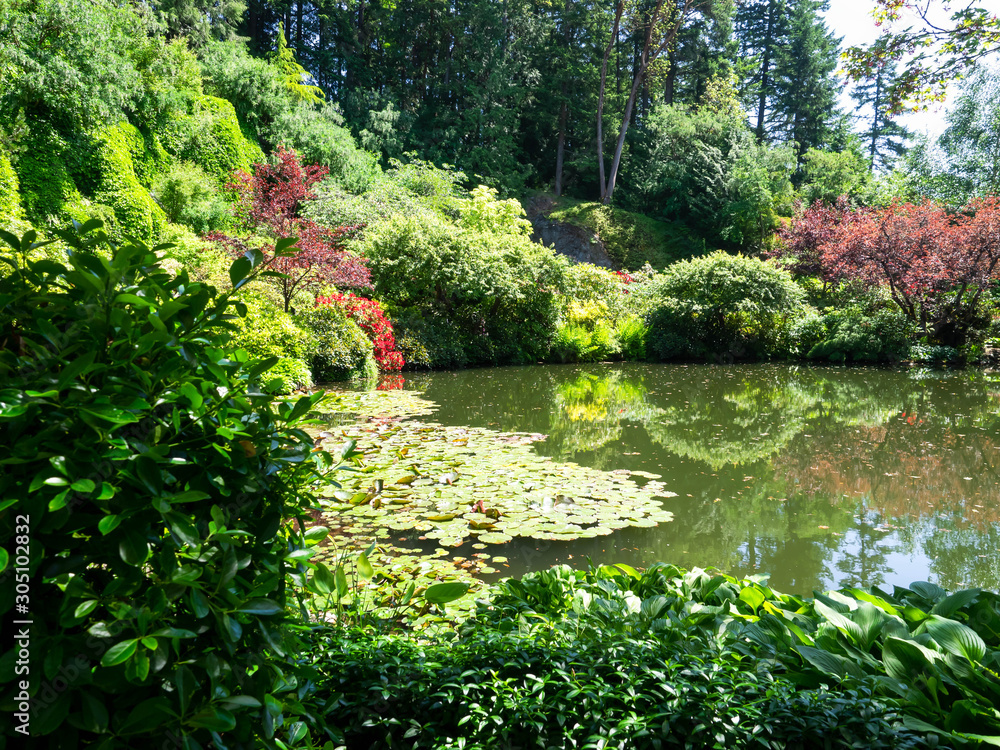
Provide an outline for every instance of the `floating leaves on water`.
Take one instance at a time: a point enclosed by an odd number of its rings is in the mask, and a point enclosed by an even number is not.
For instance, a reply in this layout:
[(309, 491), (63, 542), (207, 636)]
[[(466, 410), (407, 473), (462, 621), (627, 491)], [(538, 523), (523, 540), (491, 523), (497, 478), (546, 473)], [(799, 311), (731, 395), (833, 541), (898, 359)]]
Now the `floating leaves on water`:
[[(517, 536), (552, 541), (603, 535), (628, 526), (653, 526), (673, 519), (663, 508), (659, 499), (672, 496), (653, 473), (607, 472), (536, 455), (531, 446), (544, 435), (505, 433), (481, 428), (453, 427), (412, 420), (432, 408), (412, 393), (397, 391), (376, 394), (344, 394), (359, 412), (377, 416), (345, 426), (339, 439), (353, 438), (364, 455), (366, 470), (342, 481), (351, 505), (340, 505), (329, 511), (348, 534), (372, 534), (370, 527), (418, 531), (444, 548), (453, 548), (472, 540), (476, 545), (505, 544)], [(384, 496), (384, 502), (376, 508), (372, 499)], [(634, 481), (635, 475), (647, 480), (642, 487)]]

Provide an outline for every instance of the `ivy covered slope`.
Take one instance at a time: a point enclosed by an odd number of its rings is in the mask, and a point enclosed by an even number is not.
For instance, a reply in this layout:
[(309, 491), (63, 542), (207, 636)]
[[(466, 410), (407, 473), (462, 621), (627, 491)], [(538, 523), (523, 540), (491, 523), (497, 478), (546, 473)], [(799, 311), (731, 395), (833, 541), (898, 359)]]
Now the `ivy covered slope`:
[(207, 229), (177, 203), (178, 182), (186, 184), (189, 198), (193, 183), (199, 183), (201, 204), (216, 199), (235, 171), (248, 172), (280, 143), (299, 149), (309, 161), (323, 163), (347, 182), (362, 182), (377, 169), (372, 158), (359, 150), (334, 110), (321, 102), (288, 68), (296, 66), (287, 47), (266, 59), (252, 57), (241, 43), (168, 35), (142, 6), (122, 6), (102, 0), (42, 0), (28, 8), (15, 1), (0, 30), (0, 80), (3, 84), (0, 99), (0, 191), (3, 222), (23, 218), (41, 228), (92, 215), (101, 217), (113, 238), (128, 234), (148, 242), (183, 233), (180, 225)]

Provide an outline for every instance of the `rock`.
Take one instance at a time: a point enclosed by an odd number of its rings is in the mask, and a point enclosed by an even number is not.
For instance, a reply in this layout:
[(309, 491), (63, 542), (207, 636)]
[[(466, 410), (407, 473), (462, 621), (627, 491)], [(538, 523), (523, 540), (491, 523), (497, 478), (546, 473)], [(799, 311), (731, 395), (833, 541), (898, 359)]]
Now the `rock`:
[(589, 229), (551, 219), (547, 216), (553, 207), (553, 200), (545, 198), (535, 198), (525, 209), (533, 228), (531, 239), (553, 248), (557, 253), (562, 254), (577, 262), (588, 263), (601, 267), (612, 269), (614, 265), (599, 237)]

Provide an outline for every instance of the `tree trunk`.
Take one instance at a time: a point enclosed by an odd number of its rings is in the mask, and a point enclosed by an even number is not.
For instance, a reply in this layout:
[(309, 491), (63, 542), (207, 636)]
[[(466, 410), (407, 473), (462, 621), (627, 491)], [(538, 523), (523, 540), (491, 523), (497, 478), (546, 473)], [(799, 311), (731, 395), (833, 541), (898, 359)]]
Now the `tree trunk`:
[(677, 72), (676, 59), (676, 50), (672, 47), (668, 54), (668, 69), (664, 93), (664, 98), (665, 104), (670, 105), (674, 103)]
[(557, 197), (561, 195), (562, 189), (562, 177), (564, 157), (566, 129), (566, 125), (568, 113), (568, 105), (566, 101), (567, 91), (567, 83), (564, 81), (562, 85), (562, 94), (563, 100), (561, 104), (559, 117), (555, 175), (554, 192)]
[(603, 113), (606, 89), (607, 67), (611, 52), (616, 40), (622, 15), (624, 11), (624, 1), (620, 0), (616, 8), (616, 13), (609, 41), (604, 52), (602, 63), (598, 96), (597, 121), (597, 139), (598, 161), (601, 201), (605, 202), (606, 185), (603, 149)]

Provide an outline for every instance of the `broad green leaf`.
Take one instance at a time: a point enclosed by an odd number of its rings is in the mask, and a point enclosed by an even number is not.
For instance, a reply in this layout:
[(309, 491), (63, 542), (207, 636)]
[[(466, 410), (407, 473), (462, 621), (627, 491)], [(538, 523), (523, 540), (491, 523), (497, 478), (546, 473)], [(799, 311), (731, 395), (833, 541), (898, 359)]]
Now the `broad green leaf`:
[(0, 572), (6, 569), (9, 563), (9, 555), (6, 549), (0, 547)]
[(360, 576), (366, 580), (371, 580), (374, 575), (374, 569), (365, 553), (361, 553), (358, 558), (357, 563), (357, 569)]
[(949, 618), (956, 612), (962, 609), (976, 600), (982, 592), (978, 589), (965, 589), (953, 593), (938, 601), (931, 610), (931, 615), (938, 615), (945, 618)]
[(260, 598), (250, 600), (242, 604), (236, 610), (237, 612), (246, 613), (262, 616), (268, 616), (277, 614), (283, 611), (281, 607), (276, 603), (267, 599)]
[(852, 640), (855, 645), (864, 645), (866, 638), (862, 628), (849, 617), (836, 611), (817, 599), (814, 604), (816, 613), (823, 617), (848, 636)]
[(155, 729), (168, 722), (172, 722), (176, 719), (166, 698), (158, 697), (143, 701), (131, 711), (128, 717), (119, 730), (122, 735), (151, 733)]
[(338, 599), (342, 599), (349, 593), (349, 585), (347, 579), (346, 574), (342, 565), (338, 565), (335, 572), (336, 591)]
[(863, 677), (862, 670), (853, 662), (846, 658), (821, 649), (803, 645), (799, 645), (794, 648), (810, 665), (822, 672), (842, 679), (849, 675), (857, 677)]
[(884, 639), (882, 658), (888, 675), (910, 686), (936, 670), (927, 655), (925, 650), (921, 649), (915, 642), (894, 637)]
[(746, 586), (740, 592), (739, 599), (747, 603), (754, 612), (765, 602), (765, 595), (753, 586)]
[(423, 598), (428, 602), (434, 604), (445, 604), (457, 600), (466, 594), (470, 588), (470, 584), (465, 582), (448, 582), (434, 584), (428, 587), (423, 594)]
[(235, 729), (236, 725), (236, 719), (232, 713), (224, 709), (216, 707), (208, 707), (199, 712), (191, 717), (187, 722), (192, 726), (206, 729), (216, 732), (226, 732)]
[(88, 691), (84, 690), (79, 692), (82, 702), (82, 721), (84, 728), (93, 733), (100, 733), (104, 731), (108, 725), (109, 717), (107, 709), (102, 702)]
[(313, 526), (305, 532), (304, 537), (307, 542), (317, 543), (326, 538), (329, 534), (329, 528), (322, 526)]
[(99, 602), (96, 600), (87, 600), (77, 606), (74, 612), (74, 617), (78, 619), (82, 619), (91, 613), (97, 607)]
[(932, 638), (946, 651), (957, 656), (962, 656), (974, 663), (979, 662), (984, 658), (987, 650), (986, 644), (978, 634), (970, 628), (958, 622), (941, 617), (937, 615), (933, 615), (925, 621), (924, 626)]
[(119, 544), (119, 553), (121, 558), (127, 563), (134, 566), (138, 566), (145, 562), (149, 555), (149, 546), (146, 540), (137, 532), (129, 530)]
[(332, 593), (336, 588), (336, 581), (334, 576), (326, 565), (321, 562), (317, 564), (316, 568), (312, 575), (313, 584), (315, 589), (318, 593), (326, 595)]
[(250, 272), (253, 266), (250, 258), (245, 256), (241, 256), (232, 263), (229, 270), (229, 277), (234, 288), (237, 288), (241, 281), (243, 281)]

